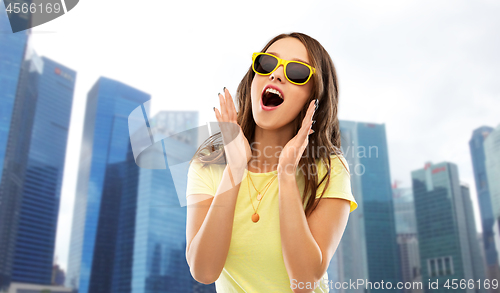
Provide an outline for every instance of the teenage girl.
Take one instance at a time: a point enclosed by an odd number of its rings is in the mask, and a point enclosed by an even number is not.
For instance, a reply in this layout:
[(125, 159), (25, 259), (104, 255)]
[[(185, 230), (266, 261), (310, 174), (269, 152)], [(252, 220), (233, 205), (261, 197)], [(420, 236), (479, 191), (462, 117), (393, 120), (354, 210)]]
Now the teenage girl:
[(227, 88), (219, 95), (220, 109), (213, 108), (221, 131), (207, 140), (198, 150), (190, 165), (188, 176), (187, 201), (186, 257), (193, 277), (203, 284), (216, 283), (216, 292), (329, 292), (327, 268), (338, 246), (350, 214), (358, 206), (351, 192), (350, 177), (348, 165), (340, 150), (341, 143), (338, 116), (338, 82), (335, 67), (328, 53), (318, 41), (302, 33), (276, 35), (260, 52), (253, 53), (251, 66), (239, 85), (236, 94), (238, 111)]

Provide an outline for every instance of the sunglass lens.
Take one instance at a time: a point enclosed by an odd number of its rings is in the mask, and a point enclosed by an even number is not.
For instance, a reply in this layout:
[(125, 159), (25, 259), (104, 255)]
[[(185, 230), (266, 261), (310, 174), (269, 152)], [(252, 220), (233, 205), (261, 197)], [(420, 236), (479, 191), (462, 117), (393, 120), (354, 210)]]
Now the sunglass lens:
[(271, 56), (267, 55), (260, 55), (256, 57), (254, 64), (254, 69), (259, 73), (264, 74), (268, 74), (273, 71), (276, 66), (278, 62), (279, 61), (275, 58)]
[(302, 83), (306, 82), (310, 74), (310, 69), (306, 66), (302, 64), (298, 63), (292, 63), (294, 62), (287, 64), (287, 71), (286, 73), (289, 79), (294, 82), (298, 83)]

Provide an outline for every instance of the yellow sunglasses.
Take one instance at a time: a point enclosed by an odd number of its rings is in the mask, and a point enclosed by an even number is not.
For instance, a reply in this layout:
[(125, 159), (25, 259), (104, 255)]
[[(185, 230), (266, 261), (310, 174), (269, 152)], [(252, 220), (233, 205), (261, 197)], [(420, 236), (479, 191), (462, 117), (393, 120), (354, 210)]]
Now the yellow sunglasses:
[(284, 70), (285, 76), (287, 80), (294, 84), (299, 85), (303, 85), (307, 83), (310, 79), (312, 75), (316, 72), (315, 68), (305, 63), (298, 61), (289, 60), (285, 60), (271, 54), (261, 52), (253, 53), (252, 60), (252, 68), (254, 72), (260, 75), (269, 75), (277, 69), (280, 65), (284, 65)]

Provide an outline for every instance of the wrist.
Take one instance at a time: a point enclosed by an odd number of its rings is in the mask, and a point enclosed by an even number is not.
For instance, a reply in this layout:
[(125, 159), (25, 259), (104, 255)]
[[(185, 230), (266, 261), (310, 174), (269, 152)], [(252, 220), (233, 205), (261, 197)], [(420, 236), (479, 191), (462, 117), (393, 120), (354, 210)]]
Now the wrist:
[(232, 176), (236, 177), (238, 180), (242, 178), (245, 173), (245, 170), (248, 168), (245, 166), (241, 166), (237, 165), (227, 164), (226, 167), (229, 173), (230, 172)]
[(296, 179), (296, 169), (294, 166), (288, 165), (288, 167), (281, 165), (279, 165), (278, 168), (278, 180), (283, 181), (295, 181)]

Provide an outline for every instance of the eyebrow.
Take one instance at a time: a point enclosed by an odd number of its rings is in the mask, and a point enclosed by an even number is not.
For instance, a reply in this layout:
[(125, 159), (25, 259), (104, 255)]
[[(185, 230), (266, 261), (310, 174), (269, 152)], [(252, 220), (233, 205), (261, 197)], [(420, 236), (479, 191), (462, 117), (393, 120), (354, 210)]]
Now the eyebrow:
[[(305, 63), (309, 65), (312, 65), (307, 62), (303, 60), (296, 58), (295, 58), (291, 60), (299, 61)], [(265, 52), (273, 55), (274, 55), (281, 58), (276, 52)]]

